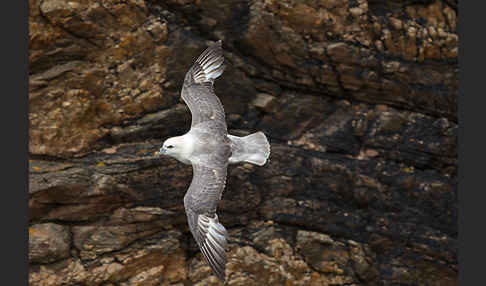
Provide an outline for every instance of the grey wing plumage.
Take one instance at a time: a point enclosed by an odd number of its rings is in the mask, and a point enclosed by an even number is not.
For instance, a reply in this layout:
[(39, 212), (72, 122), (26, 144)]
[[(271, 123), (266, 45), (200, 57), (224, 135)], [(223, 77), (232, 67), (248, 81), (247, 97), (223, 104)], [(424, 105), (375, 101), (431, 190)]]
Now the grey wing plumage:
[(227, 243), (227, 232), (223, 225), (219, 223), (218, 217), (216, 213), (216, 209), (226, 182), (226, 164), (216, 167), (208, 167), (193, 164), (193, 179), (189, 188), (184, 198), (184, 204), (190, 230), (205, 258), (208, 263), (217, 276), (224, 282), (225, 278), (226, 253)]
[(206, 49), (198, 58), (186, 74), (181, 93), (181, 97), (188, 106), (192, 115), (192, 126), (207, 120), (216, 120), (225, 121), (224, 109), (220, 101), (214, 92), (213, 86), (214, 80), (222, 74), (225, 68), (222, 47), (222, 42), (220, 40)]

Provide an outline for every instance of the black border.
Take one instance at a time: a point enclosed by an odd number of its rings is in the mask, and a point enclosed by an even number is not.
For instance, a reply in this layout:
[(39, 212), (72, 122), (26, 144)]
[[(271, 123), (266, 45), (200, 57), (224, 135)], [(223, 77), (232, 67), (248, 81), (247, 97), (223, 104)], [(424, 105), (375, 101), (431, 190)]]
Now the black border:
[(28, 1), (10, 1), (4, 3), (0, 20), (2, 40), (1, 48), (2, 84), (0, 99), (1, 113), (0, 124), (3, 135), (1, 139), (2, 145), (1, 159), (2, 171), (2, 182), (1, 186), (2, 202), (0, 218), (2, 218), (2, 254), (4, 265), (1, 272), (3, 285), (28, 285), (28, 125), (28, 22)]
[(458, 103), (459, 132), (458, 137), (459, 162), (458, 171), (458, 186), (459, 220), (458, 224), (459, 248), (458, 256), (459, 272), (459, 285), (480, 285), (484, 283), (484, 262), (482, 258), (484, 243), (486, 239), (484, 232), (484, 211), (486, 202), (484, 195), (486, 187), (481, 178), (485, 176), (484, 161), (486, 157), (484, 149), (486, 145), (484, 137), (485, 132), (484, 117), (486, 106), (483, 102), (485, 90), (483, 84), (486, 80), (484, 71), (481, 65), (484, 61), (484, 55), (486, 48), (484, 41), (484, 6), (484, 1), (459, 1), (458, 16), (459, 54), (459, 75), (460, 83)]

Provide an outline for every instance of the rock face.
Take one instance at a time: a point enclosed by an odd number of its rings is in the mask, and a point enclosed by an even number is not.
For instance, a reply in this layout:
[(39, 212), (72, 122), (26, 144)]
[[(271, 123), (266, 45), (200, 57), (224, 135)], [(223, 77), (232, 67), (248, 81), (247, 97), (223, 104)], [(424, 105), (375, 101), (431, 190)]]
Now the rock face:
[(187, 228), (182, 199), (192, 177), (191, 168), (168, 158), (157, 159), (153, 155), (165, 138), (185, 133), (190, 126), (190, 112), (180, 101), (179, 92), (185, 72), (210, 41), (222, 39), (228, 66), (214, 87), (224, 106), (230, 132), (241, 136), (262, 129), (272, 144), (271, 160), (263, 167), (246, 164), (229, 166), (227, 186), (217, 213), (231, 235), (226, 276), (229, 285), (457, 285), (457, 128), (458, 66), (457, 1), (424, 0), (410, 1), (222, 0), (168, 0), (84, 1), (29, 0), (29, 32), (30, 210), (29, 247), (30, 285), (127, 285), (221, 285), (203, 259)]

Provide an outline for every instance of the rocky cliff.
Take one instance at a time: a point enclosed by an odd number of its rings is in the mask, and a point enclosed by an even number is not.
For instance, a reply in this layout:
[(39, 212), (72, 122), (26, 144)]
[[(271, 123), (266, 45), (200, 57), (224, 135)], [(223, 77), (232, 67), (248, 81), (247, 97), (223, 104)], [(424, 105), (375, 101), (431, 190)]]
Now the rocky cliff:
[(156, 159), (153, 155), (166, 137), (183, 134), (190, 126), (190, 113), (178, 95), (185, 72), (210, 41), (222, 39), (228, 66), (214, 86), (225, 108), (230, 133), (242, 135), (262, 129), (271, 141), (272, 155), (265, 167), (243, 164), (229, 167), (228, 183), (218, 213), (230, 236), (227, 271), (228, 285), (457, 285), (457, 128), (458, 66), (457, 1), (451, 0), (326, 0), (166, 0), (132, 0), (116, 1), (94, 0), (29, 0), (29, 68), (30, 174), (29, 285), (86, 285), (115, 286), (145, 285), (221, 285), (205, 263), (187, 228), (182, 199), (192, 177), (191, 168), (169, 158)]

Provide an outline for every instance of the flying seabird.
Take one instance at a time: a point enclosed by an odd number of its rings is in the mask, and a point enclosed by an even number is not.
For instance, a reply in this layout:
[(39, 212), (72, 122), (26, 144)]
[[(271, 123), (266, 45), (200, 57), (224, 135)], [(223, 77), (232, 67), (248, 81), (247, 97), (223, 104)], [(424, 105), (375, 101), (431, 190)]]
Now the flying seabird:
[(225, 282), (226, 251), (228, 235), (226, 229), (219, 221), (216, 210), (226, 183), (227, 165), (231, 163), (248, 162), (261, 166), (265, 164), (270, 154), (270, 145), (264, 133), (258, 132), (243, 137), (228, 135), (223, 106), (214, 92), (213, 86), (214, 80), (222, 74), (225, 67), (221, 40), (206, 49), (198, 58), (186, 74), (181, 93), (182, 100), (189, 106), (192, 117), (191, 128), (186, 134), (168, 139), (164, 142), (158, 153), (173, 157), (183, 163), (193, 165), (193, 176), (192, 181), (184, 197), (184, 205), (190, 230), (205, 259), (219, 279)]

